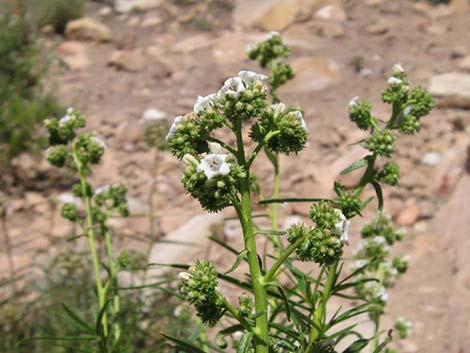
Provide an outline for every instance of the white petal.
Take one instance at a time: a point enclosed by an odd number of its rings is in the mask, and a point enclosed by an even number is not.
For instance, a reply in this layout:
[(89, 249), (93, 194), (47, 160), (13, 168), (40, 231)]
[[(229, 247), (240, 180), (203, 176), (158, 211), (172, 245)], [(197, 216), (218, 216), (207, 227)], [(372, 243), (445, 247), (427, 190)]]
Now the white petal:
[(230, 166), (226, 163), (224, 162), (221, 166), (219, 170), (220, 174), (225, 175), (229, 174), (230, 170)]

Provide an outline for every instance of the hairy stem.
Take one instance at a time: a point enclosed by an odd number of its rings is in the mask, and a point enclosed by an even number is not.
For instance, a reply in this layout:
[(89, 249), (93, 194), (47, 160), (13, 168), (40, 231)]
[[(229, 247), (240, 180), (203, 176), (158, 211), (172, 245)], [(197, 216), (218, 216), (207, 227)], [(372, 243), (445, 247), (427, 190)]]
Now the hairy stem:
[[(97, 250), (93, 225), (91, 205), (91, 201), (88, 195), (86, 179), (83, 171), (81, 163), (76, 153), (74, 144), (73, 158), (79, 175), (82, 197), (84, 201), (86, 217), (85, 230), (88, 240), (90, 252), (91, 254), (97, 292), (99, 308), (99, 312), (105, 307), (105, 292), (100, 272), (100, 267)], [(106, 312), (102, 317), (102, 323), (104, 335), (107, 336), (108, 332)]]

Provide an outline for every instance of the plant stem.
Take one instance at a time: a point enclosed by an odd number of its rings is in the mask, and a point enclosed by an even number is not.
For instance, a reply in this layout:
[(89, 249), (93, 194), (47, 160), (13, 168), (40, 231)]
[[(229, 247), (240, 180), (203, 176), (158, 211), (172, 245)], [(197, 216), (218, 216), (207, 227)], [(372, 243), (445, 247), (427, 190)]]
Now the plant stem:
[[(110, 276), (109, 281), (111, 281), (114, 288), (113, 301), (112, 311), (115, 317), (119, 314), (120, 310), (120, 299), (118, 289), (118, 281), (117, 279), (118, 267), (113, 257), (113, 252), (110, 230), (106, 230), (104, 233), (105, 237), (106, 249), (109, 265), (110, 272)], [(116, 339), (119, 339), (120, 335), (120, 327), (118, 322), (115, 327), (115, 331)]]
[(241, 203), (235, 207), (242, 227), (245, 247), (248, 252), (247, 255), (250, 273), (253, 285), (253, 289), (255, 300), (256, 326), (253, 331), (256, 335), (255, 340), (255, 353), (269, 353), (268, 342), (267, 295), (265, 286), (263, 284), (263, 278), (257, 252), (253, 223), (252, 218), (249, 168), (245, 159), (242, 132), (242, 123), (238, 121), (234, 131), (237, 139), (237, 160), (239, 164), (245, 168), (246, 176), (241, 182), (240, 192), (241, 194)]
[[(105, 293), (102, 280), (101, 278), (99, 261), (96, 246), (93, 224), (91, 206), (91, 201), (88, 195), (87, 186), (81, 163), (76, 153), (74, 144), (73, 157), (80, 179), (81, 191), (85, 206), (86, 220), (86, 224), (85, 233), (88, 239), (90, 252), (91, 254), (97, 292), (99, 307), (98, 313), (102, 310), (105, 305)], [(108, 332), (107, 323), (107, 316), (105, 312), (102, 318), (102, 322), (104, 335), (107, 336)]]
[(311, 329), (309, 336), (309, 342), (304, 352), (305, 353), (310, 352), (313, 344), (322, 333), (321, 330), (325, 320), (326, 310), (326, 306), (331, 294), (331, 291), (334, 285), (336, 278), (336, 273), (338, 262), (335, 262), (333, 265), (329, 266), (328, 276), (323, 291), (321, 301), (316, 309), (314, 313), (314, 325)]

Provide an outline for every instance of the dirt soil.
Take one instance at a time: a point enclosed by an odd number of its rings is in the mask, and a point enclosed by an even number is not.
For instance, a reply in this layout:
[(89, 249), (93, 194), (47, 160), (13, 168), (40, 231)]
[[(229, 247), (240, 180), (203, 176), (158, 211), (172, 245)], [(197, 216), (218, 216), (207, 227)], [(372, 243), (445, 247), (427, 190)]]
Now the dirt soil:
[[(73, 106), (87, 116), (90, 129), (96, 130), (105, 140), (108, 148), (105, 158), (92, 177), (95, 185), (122, 182), (128, 185), (133, 219), (113, 221), (116, 232), (123, 236), (122, 244), (145, 251), (144, 242), (174, 231), (203, 212), (197, 202), (187, 196), (179, 182), (182, 165), (168, 153), (160, 153), (157, 162), (155, 151), (145, 145), (141, 118), (146, 109), (158, 109), (170, 123), (174, 116), (191, 111), (197, 96), (215, 92), (226, 78), (243, 69), (260, 70), (244, 54), (247, 45), (262, 38), (270, 29), (280, 29), (292, 49), (291, 61), (297, 72), (297, 78), (281, 90), (281, 101), (304, 108), (310, 135), (308, 148), (299, 155), (281, 158), (283, 195), (327, 196), (331, 194), (332, 182), (343, 168), (364, 155), (364, 149), (348, 146), (362, 136), (347, 118), (348, 101), (355, 95), (370, 100), (378, 117), (388, 117), (391, 108), (380, 102), (380, 95), (393, 64), (402, 63), (414, 83), (426, 86), (434, 75), (456, 71), (468, 76), (463, 60), (470, 56), (470, 10), (453, 6), (430, 7), (410, 0), (287, 1), (282, 11), (263, 15), (267, 8), (281, 1), (206, 1), (162, 1), (153, 9), (122, 14), (108, 13), (103, 4), (89, 3), (87, 15), (110, 28), (113, 38), (111, 42), (70, 41), (62, 36), (43, 34), (48, 47), (64, 62), (55, 68), (51, 81), (62, 104)], [(411, 269), (391, 291), (388, 322), (403, 315), (414, 323), (413, 335), (398, 347), (405, 353), (470, 353), (470, 177), (468, 168), (470, 139), (470, 111), (460, 106), (440, 106), (425, 118), (420, 136), (400, 138), (396, 158), (402, 169), (403, 179), (399, 187), (386, 189), (386, 211), (410, 234), (397, 252), (411, 255)], [(52, 171), (42, 161), (23, 156), (16, 163), (17, 171), (28, 187), (21, 196), (11, 196), (7, 203), (6, 228), (13, 243), (16, 271), (27, 270), (31, 262), (45, 261), (53, 249), (60, 248), (73, 229), (61, 219), (56, 204), (47, 199), (69, 199), (70, 178)], [(158, 221), (157, 234), (150, 234), (147, 218), (149, 193), (155, 184)], [(263, 191), (268, 195), (272, 185), (272, 170), (266, 159), (255, 165)], [(308, 217), (308, 205), (282, 205), (281, 213), (286, 222)], [(229, 266), (233, 260), (209, 248), (209, 255), (223, 266)], [(238, 236), (227, 236), (227, 241), (240, 245)], [(356, 180), (354, 175), (342, 180), (351, 185)], [(357, 246), (358, 236), (353, 236), (351, 248)], [(357, 219), (356, 230), (365, 222)], [(53, 183), (45, 182), (44, 177), (52, 178)], [(329, 5), (329, 11), (319, 11)]]

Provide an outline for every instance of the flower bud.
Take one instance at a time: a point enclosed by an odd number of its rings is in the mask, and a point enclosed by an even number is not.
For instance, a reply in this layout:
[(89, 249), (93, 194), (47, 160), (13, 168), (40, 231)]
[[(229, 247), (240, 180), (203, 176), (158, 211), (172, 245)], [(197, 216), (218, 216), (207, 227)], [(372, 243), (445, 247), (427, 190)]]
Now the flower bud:
[(382, 130), (376, 130), (373, 135), (366, 139), (364, 147), (372, 152), (376, 153), (378, 155), (390, 157), (394, 151), (394, 145), (395, 137), (391, 131), (387, 129)]
[(189, 166), (197, 166), (197, 165), (199, 162), (195, 157), (189, 154), (185, 154), (183, 157), (183, 162), (184, 162)]

